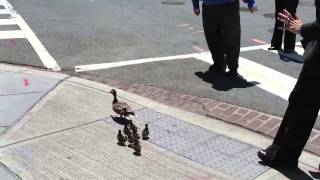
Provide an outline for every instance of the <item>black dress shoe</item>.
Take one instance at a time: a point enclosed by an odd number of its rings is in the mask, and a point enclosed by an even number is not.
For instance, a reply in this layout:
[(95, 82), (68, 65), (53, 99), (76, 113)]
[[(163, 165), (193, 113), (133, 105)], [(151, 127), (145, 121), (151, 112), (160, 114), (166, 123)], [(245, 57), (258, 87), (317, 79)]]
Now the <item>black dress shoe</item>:
[(214, 72), (225, 72), (226, 67), (220, 65), (214, 64), (209, 67), (209, 71)]
[(270, 50), (280, 50), (281, 48), (282, 47), (271, 46), (267, 49)]
[(270, 165), (273, 159), (273, 158), (275, 155), (276, 150), (278, 147), (277, 145), (273, 144), (274, 145), (270, 145), (268, 148), (259, 150), (257, 154), (260, 159), (261, 159), (264, 164), (269, 165)]
[(271, 167), (289, 169), (294, 169), (298, 167), (298, 161), (292, 160), (289, 161), (285, 160), (280, 160), (274, 159), (276, 151), (277, 151), (278, 146), (273, 144), (274, 145), (272, 145), (265, 149), (261, 149), (257, 154), (258, 156), (261, 160), (263, 165), (269, 166)]
[(297, 54), (298, 53), (294, 50), (284, 50), (284, 53), (293, 53)]
[(228, 77), (233, 77), (231, 78), (236, 77), (239, 75), (237, 71), (237, 69), (230, 69), (229, 71), (224, 74)]

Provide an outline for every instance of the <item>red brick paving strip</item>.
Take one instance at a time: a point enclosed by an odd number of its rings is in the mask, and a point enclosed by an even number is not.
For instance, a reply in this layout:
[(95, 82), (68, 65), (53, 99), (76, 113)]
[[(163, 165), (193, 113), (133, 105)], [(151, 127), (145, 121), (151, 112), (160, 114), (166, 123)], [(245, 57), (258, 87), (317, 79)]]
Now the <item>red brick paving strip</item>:
[[(210, 117), (241, 126), (259, 133), (261, 133), (270, 137), (274, 137), (281, 122), (282, 118), (253, 110), (233, 105), (204, 97), (197, 97), (192, 95), (175, 93), (164, 89), (158, 88), (152, 86), (133, 83), (125, 83), (112, 80), (102, 80), (98, 79), (103, 83), (129, 92), (134, 93), (139, 95), (170, 106), (178, 108)], [(305, 148), (308, 151), (320, 156), (320, 135), (319, 130), (313, 129), (308, 142)], [(97, 81), (96, 77), (91, 77), (91, 75), (81, 75), (82, 78), (84, 78)]]

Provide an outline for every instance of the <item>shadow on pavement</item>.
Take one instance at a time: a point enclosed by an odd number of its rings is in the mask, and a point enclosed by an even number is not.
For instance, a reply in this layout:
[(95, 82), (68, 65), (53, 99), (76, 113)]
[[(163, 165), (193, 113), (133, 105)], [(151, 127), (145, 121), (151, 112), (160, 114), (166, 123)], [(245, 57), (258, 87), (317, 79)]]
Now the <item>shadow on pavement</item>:
[(314, 178), (310, 176), (299, 168), (295, 169), (285, 169), (275, 168), (275, 170), (276, 170), (280, 173), (287, 177), (288, 179), (293, 180), (313, 180)]
[(128, 125), (129, 123), (129, 121), (128, 120), (124, 118), (111, 116), (111, 117), (113, 120), (115, 122), (121, 125)]
[(233, 88), (245, 88), (254, 86), (260, 83), (256, 82), (249, 82), (241, 76), (240, 76), (233, 78), (228, 77), (221, 73), (215, 72), (207, 71), (205, 72), (195, 72), (195, 75), (202, 79), (204, 81), (211, 84), (214, 89), (221, 91), (227, 91)]
[(309, 172), (314, 179), (320, 179), (320, 172), (315, 172), (309, 171)]

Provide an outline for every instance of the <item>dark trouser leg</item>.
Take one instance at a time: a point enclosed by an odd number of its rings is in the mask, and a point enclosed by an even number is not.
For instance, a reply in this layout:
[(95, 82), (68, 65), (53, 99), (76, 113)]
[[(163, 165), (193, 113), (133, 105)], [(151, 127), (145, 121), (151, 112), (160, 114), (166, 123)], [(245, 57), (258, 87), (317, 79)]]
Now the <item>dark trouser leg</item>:
[(220, 23), (222, 24), (223, 38), (225, 39), (226, 53), (226, 61), (229, 69), (237, 70), (238, 66), (238, 62), (240, 51), (241, 31), (240, 20), (239, 7), (239, 3), (237, 0), (236, 2), (223, 5), (223, 14), (224, 20)]
[[(284, 50), (294, 50), (295, 48), (296, 36), (297, 35), (289, 31), (285, 31), (284, 44)], [(286, 5), (285, 6), (287, 10), (291, 13), (293, 17), (295, 16), (297, 7), (299, 2), (299, 0), (287, 0), (285, 1)]]
[(279, 147), (275, 154), (274, 158), (272, 162), (273, 165), (289, 163), (287, 164), (297, 164), (298, 160), (305, 145), (309, 137), (319, 112), (320, 104), (320, 88), (315, 86), (320, 80), (320, 74), (319, 70), (315, 70), (310, 68), (305, 64), (300, 75), (296, 85), (290, 96), (289, 101), (289, 105), (279, 129), (275, 138), (273, 144), (277, 144)]
[(271, 46), (275, 47), (280, 48), (282, 44), (283, 30), (279, 29), (279, 27), (283, 27), (284, 25), (284, 24), (277, 20), (277, 15), (280, 11), (281, 13), (285, 7), (285, 5), (284, 0), (275, 0), (275, 22), (273, 34), (271, 42)]
[(203, 21), (203, 25), (205, 36), (207, 43), (209, 49), (212, 55), (213, 60), (215, 65), (218, 65), (222, 67), (225, 67), (225, 53), (222, 36), (221, 27), (219, 26), (218, 13), (219, 15), (218, 10), (216, 7), (203, 5), (203, 10), (202, 15)]

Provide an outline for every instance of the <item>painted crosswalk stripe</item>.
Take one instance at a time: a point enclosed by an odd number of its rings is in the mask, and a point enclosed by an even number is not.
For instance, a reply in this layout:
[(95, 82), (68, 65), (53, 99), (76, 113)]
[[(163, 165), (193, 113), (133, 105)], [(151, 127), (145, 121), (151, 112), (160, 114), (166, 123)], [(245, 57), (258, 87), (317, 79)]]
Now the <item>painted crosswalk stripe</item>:
[(46, 49), (31, 29), (24, 20), (19, 14), (16, 14), (14, 19), (17, 23), (26, 36), (26, 37), (29, 41), (39, 57), (45, 67), (52, 69), (55, 71), (60, 71), (61, 69), (58, 65), (57, 63), (51, 55)]
[(12, 19), (0, 19), (0, 25), (14, 25), (17, 23)]
[[(282, 73), (262, 65), (254, 62), (248, 59), (240, 57), (239, 60), (239, 67), (238, 71), (247, 81), (252, 82), (257, 82), (256, 86), (257, 86), (262, 89), (278, 96), (286, 100), (288, 99), (289, 95), (295, 84), (297, 80), (297, 79), (294, 78)], [(208, 63), (212, 64), (211, 54), (208, 51), (207, 53), (203, 53), (196, 56), (194, 57), (205, 62)]]
[[(304, 49), (300, 47), (295, 47), (295, 51), (296, 51), (298, 55), (302, 56), (304, 52)], [(263, 49), (270, 52), (278, 54), (280, 53), (276, 50), (268, 50), (268, 48), (266, 47), (262, 47), (262, 49)]]
[[(255, 85), (264, 90), (282, 98), (283, 99), (288, 100), (289, 95), (293, 88), (297, 80), (297, 79), (257, 63), (245, 58), (241, 57), (239, 59), (239, 72), (246, 80), (259, 83)], [(210, 64), (212, 64), (212, 58), (210, 52), (206, 51), (207, 52), (196, 53), (183, 55), (153, 58), (124, 61), (117, 62), (96, 64), (75, 66), (75, 71), (77, 72), (88, 71), (113, 68), (130, 65), (139, 64), (158, 61), (169, 60), (173, 60), (191, 58), (195, 58)], [(268, 47), (270, 47), (270, 43), (266, 45), (262, 45), (246, 47), (241, 48), (241, 52), (263, 49), (271, 53), (273, 51), (268, 51)], [(304, 50), (299, 47), (295, 47), (299, 54), (303, 54)], [(302, 45), (299, 42), (295, 45)]]
[(46, 49), (29, 26), (27, 24), (22, 17), (18, 14), (16, 12), (13, 8), (11, 4), (6, 0), (0, 0), (0, 4), (4, 6), (6, 8), (0, 10), (0, 14), (8, 14), (12, 17), (11, 21), (10, 19), (0, 19), (0, 25), (4, 25), (17, 24), (20, 28), (22, 30), (16, 31), (0, 31), (0, 39), (5, 39), (22, 38), (26, 38), (30, 43), (36, 52), (45, 67), (53, 70), (54, 71), (60, 71), (61, 69), (55, 60), (51, 55)]
[(0, 31), (0, 39), (12, 39), (25, 38), (25, 35), (23, 31), (21, 30), (15, 30), (11, 31)]
[(86, 65), (81, 65), (75, 66), (75, 71), (78, 72), (89, 71), (102, 69), (106, 69), (124, 66), (140, 64), (145, 63), (160, 61), (165, 61), (183, 59), (192, 58), (198, 53), (194, 53), (194, 54), (181, 55), (177, 56), (171, 56), (154, 58), (150, 58), (134, 60), (130, 60), (117, 62), (107, 63), (94, 64)]
[(10, 14), (10, 12), (6, 9), (0, 9), (0, 13), (1, 15), (6, 14)]

